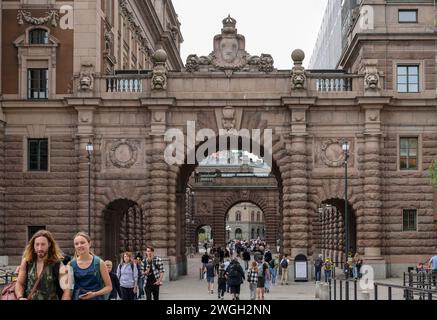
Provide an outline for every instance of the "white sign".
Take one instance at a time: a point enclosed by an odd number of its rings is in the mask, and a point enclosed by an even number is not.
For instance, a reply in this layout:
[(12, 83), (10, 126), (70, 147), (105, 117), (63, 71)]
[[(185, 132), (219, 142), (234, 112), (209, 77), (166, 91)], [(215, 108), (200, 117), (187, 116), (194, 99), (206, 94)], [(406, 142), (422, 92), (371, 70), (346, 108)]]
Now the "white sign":
[(296, 263), (295, 261), (295, 278), (298, 279), (307, 279), (307, 262), (303, 261), (299, 262), (298, 260)]

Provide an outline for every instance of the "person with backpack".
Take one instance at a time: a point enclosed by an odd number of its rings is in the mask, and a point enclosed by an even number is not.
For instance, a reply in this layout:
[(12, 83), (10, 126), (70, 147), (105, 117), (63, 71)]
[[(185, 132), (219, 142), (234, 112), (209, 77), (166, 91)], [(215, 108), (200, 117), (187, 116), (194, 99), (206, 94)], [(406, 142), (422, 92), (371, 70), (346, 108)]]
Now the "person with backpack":
[(332, 268), (333, 266), (331, 258), (326, 258), (324, 264), (325, 282), (331, 283)]
[(145, 287), (146, 299), (151, 301), (153, 293), (153, 300), (159, 300), (159, 289), (162, 284), (163, 279), (165, 270), (162, 259), (154, 254), (154, 249), (151, 245), (146, 248), (146, 257), (144, 261), (143, 260), (144, 267), (145, 283), (146, 281)]
[(251, 256), (249, 251), (246, 247), (243, 253), (243, 258), (245, 269), (246, 270), (248, 270), (249, 266), (249, 261), (251, 260)]
[(214, 279), (216, 274), (215, 269), (215, 267), (211, 258), (206, 265), (205, 268), (204, 272), (206, 273), (207, 285), (208, 293), (213, 294)]
[(275, 285), (276, 282), (277, 268), (279, 264), (277, 257), (272, 257), (272, 260), (268, 263), (269, 267), (270, 276), (271, 280), (271, 284), (274, 285)]
[(223, 263), (219, 266), (218, 275), (218, 299), (224, 300), (224, 294), (226, 291), (226, 278), (225, 274), (226, 274), (225, 268), (225, 264)]
[(83, 232), (79, 232), (74, 236), (75, 259), (69, 262), (73, 270), (74, 277), (73, 300), (107, 300), (112, 290), (112, 285), (108, 270), (103, 260), (97, 256), (92, 254), (90, 250), (91, 242), (89, 235)]
[(280, 263), (281, 268), (282, 270), (281, 281), (281, 285), (285, 284), (284, 283), (284, 281), (287, 286), (288, 284), (288, 271), (289, 261), (286, 254), (285, 254)]
[(257, 263), (258, 274), (257, 289), (257, 294), (258, 300), (264, 300), (265, 287), (268, 276), (268, 268), (269, 268), (267, 263), (262, 261), (262, 259), (259, 259)]
[(122, 259), (117, 269), (117, 276), (120, 282), (121, 296), (122, 300), (135, 300), (135, 295), (138, 290), (138, 269), (133, 261), (131, 252), (123, 252)]
[(143, 258), (141, 252), (137, 252), (134, 262), (137, 268), (138, 272), (138, 288), (137, 292), (136, 299), (140, 299), (144, 297), (144, 278), (143, 262), (142, 264)]
[(112, 271), (113, 267), (112, 261), (106, 259), (105, 264), (108, 270), (112, 285), (112, 290), (108, 298), (108, 300), (116, 300), (122, 295), (121, 292), (119, 280), (116, 274)]
[(321, 272), (323, 264), (323, 258), (322, 254), (319, 254), (317, 258), (314, 263), (315, 271), (315, 281), (321, 281)]
[(249, 283), (250, 296), (250, 300), (255, 300), (256, 298), (257, 289), (258, 279), (258, 265), (256, 261), (252, 261), (251, 267), (248, 272), (247, 276), (247, 280)]
[(245, 279), (244, 271), (239, 263), (237, 258), (234, 258), (231, 262), (226, 272), (227, 282), (230, 289), (230, 293), (234, 296), (232, 300), (241, 300), (239, 299), (240, 291), (240, 287), (243, 282), (243, 279)]
[(18, 300), (69, 300), (71, 296), (70, 288), (67, 287), (63, 289), (60, 286), (60, 281), (62, 276), (60, 271), (62, 256), (60, 248), (49, 231), (45, 230), (40, 230), (34, 234), (24, 250), (23, 257), (19, 269), (17, 282), (15, 284), (15, 294)]

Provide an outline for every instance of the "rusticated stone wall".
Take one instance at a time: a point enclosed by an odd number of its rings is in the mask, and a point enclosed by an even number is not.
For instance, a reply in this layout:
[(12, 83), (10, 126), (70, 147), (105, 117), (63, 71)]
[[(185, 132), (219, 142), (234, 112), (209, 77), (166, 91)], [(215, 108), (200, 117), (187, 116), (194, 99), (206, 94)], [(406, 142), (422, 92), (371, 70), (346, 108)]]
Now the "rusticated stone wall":
[(2, 249), (5, 255), (9, 255), (11, 264), (18, 263), (27, 241), (27, 226), (33, 226), (42, 225), (53, 232), (61, 248), (71, 248), (73, 243), (71, 230), (77, 226), (77, 189), (76, 185), (77, 175), (75, 142), (72, 136), (51, 136), (49, 140), (49, 152), (50, 161), (49, 172), (27, 172), (22, 169), (27, 167), (27, 161), (24, 156), (24, 148), (28, 146), (25, 137), (16, 135), (6, 135), (4, 139), (5, 153), (5, 176), (6, 194), (5, 198), (6, 212), (6, 221), (5, 244)]
[[(4, 146), (5, 142), (4, 135), (5, 137), (5, 123), (0, 120), (0, 248), (3, 248), (5, 245), (6, 226), (5, 205), (5, 182), (4, 177), (5, 169), (4, 171), (5, 161), (4, 155), (5, 150)], [(2, 115), (1, 112), (2, 112), (0, 109), (0, 116)]]
[[(383, 215), (385, 235), (384, 245), (387, 256), (404, 255), (410, 255), (406, 260), (413, 263), (415, 259), (419, 261), (421, 255), (430, 254), (430, 250), (434, 244), (433, 237), (433, 224), (434, 218), (433, 213), (436, 205), (433, 201), (433, 190), (429, 182), (426, 171), (432, 159), (437, 153), (437, 134), (433, 133), (426, 133), (420, 134), (419, 143), (421, 146), (419, 156), (420, 161), (423, 170), (415, 171), (399, 171), (398, 154), (399, 133), (390, 133), (385, 136), (383, 157), (384, 161), (383, 196)], [(403, 231), (402, 219), (403, 215), (403, 209), (417, 209), (417, 231)]]

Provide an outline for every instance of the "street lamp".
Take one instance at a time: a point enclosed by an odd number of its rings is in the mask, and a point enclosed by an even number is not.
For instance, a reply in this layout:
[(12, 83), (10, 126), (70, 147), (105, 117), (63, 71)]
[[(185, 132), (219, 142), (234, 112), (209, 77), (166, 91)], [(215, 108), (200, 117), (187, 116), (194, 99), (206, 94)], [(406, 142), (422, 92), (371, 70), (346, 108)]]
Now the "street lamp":
[(86, 146), (87, 155), (88, 161), (88, 233), (91, 238), (91, 158), (93, 151), (93, 145), (90, 139)]
[(349, 154), (349, 148), (350, 148), (349, 144), (346, 140), (342, 145), (342, 149), (344, 154), (345, 178), (345, 195), (344, 199), (345, 203), (345, 252), (345, 262), (347, 262), (349, 253), (349, 226), (348, 205), (348, 191), (347, 174), (347, 170)]

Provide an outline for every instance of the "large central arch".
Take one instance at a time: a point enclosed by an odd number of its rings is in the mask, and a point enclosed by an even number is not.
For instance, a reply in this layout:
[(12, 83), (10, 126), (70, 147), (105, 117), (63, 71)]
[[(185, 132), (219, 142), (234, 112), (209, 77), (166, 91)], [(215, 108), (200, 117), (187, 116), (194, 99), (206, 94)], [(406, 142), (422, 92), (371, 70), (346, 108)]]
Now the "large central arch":
[[(253, 193), (241, 191), (239, 195), (235, 194), (219, 203), (215, 203), (213, 207), (214, 213), (215, 225), (222, 225), (222, 228), (217, 228), (214, 233), (215, 239), (220, 239), (220, 243), (216, 244), (220, 246), (225, 245), (225, 231), (224, 218), (228, 210), (236, 203), (247, 200), (256, 204), (266, 213), (273, 216), (279, 211), (281, 217), (285, 216), (282, 211), (284, 207), (282, 203), (284, 191), (283, 184), (284, 177), (288, 177), (289, 167), (289, 163), (284, 140), (279, 135), (273, 135), (272, 140), (272, 148), (271, 152), (272, 160), (271, 173), (276, 178), (279, 192), (279, 203), (278, 208), (271, 207), (267, 201), (263, 201)], [(176, 213), (178, 222), (178, 226), (175, 237), (180, 240), (179, 245), (175, 246), (176, 260), (185, 264), (186, 262), (186, 251), (184, 246), (186, 234), (184, 209), (184, 198), (185, 192), (189, 178), (199, 163), (196, 158), (196, 164), (183, 164), (178, 166), (174, 165), (170, 170), (174, 178), (174, 189), (176, 193), (174, 208), (178, 208)], [(274, 241), (271, 240), (276, 238), (277, 228), (272, 227), (268, 237), (274, 246)], [(284, 236), (284, 244), (288, 242), (288, 246), (284, 250), (290, 250), (290, 233), (283, 232)], [(216, 136), (216, 151), (221, 151), (219, 141), (221, 136)], [(259, 154), (255, 153), (257, 156), (262, 157), (265, 151), (261, 144)], [(193, 151), (195, 153), (203, 143), (199, 143)], [(239, 142), (238, 149), (243, 151), (241, 141)], [(209, 152), (204, 156), (209, 156), (213, 152)], [(254, 150), (245, 150), (251, 152)], [(291, 206), (286, 207), (291, 209)], [(281, 227), (284, 224), (280, 223)]]

